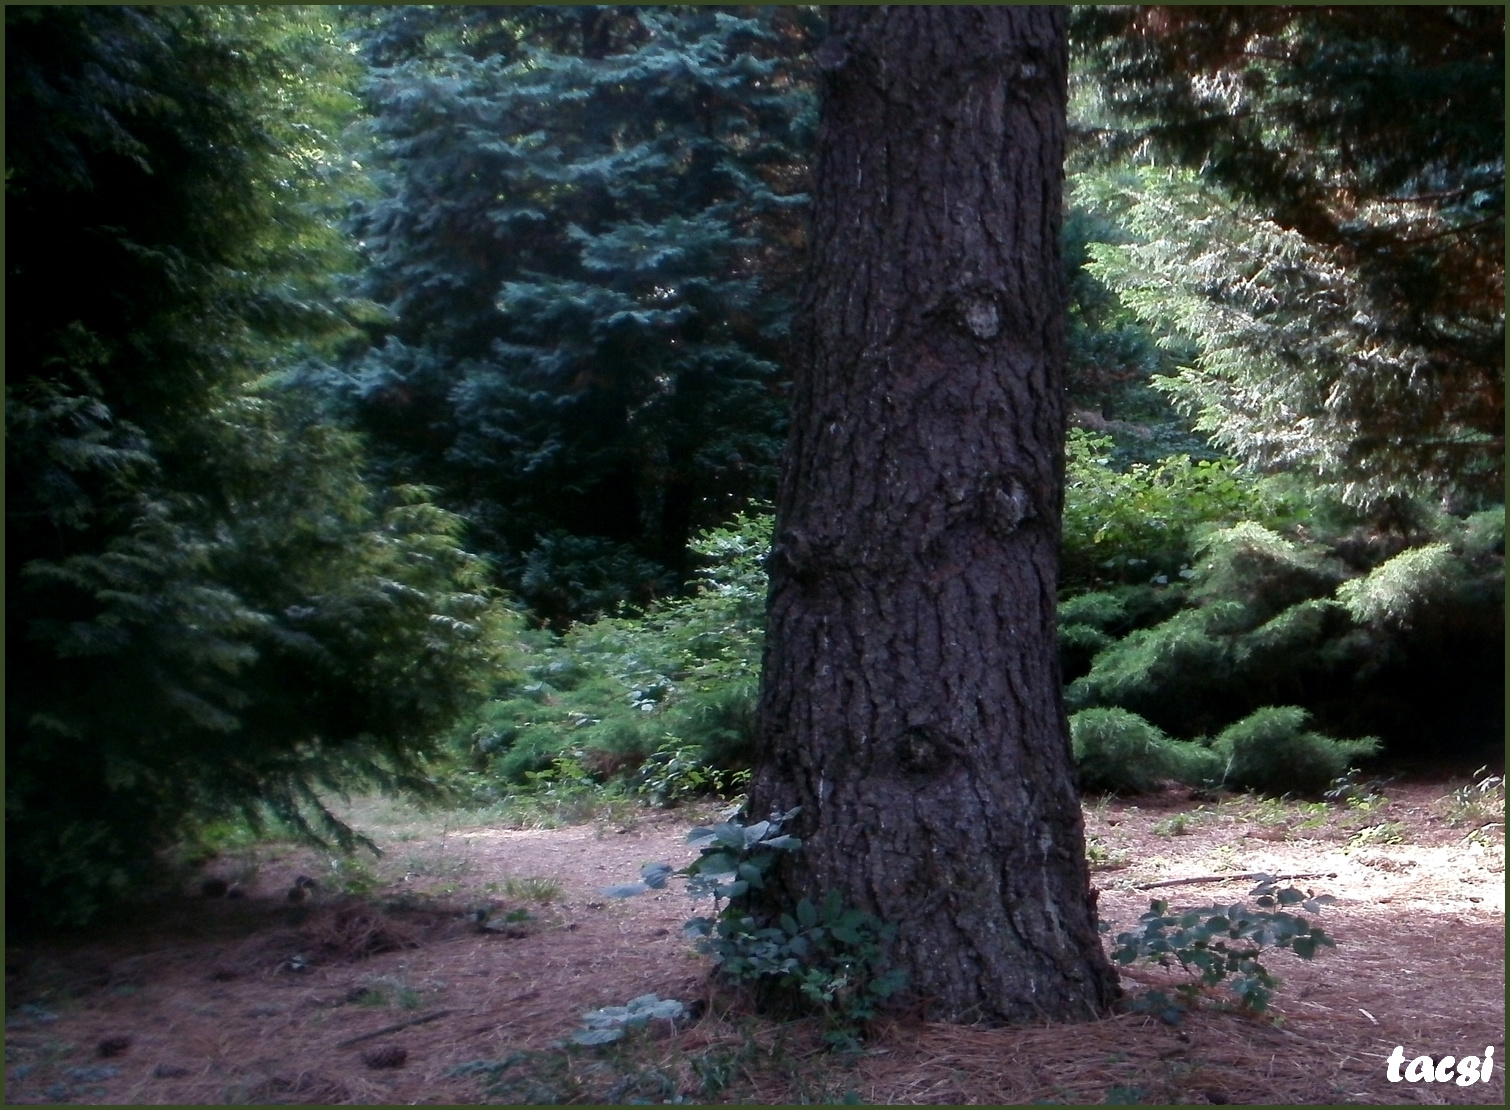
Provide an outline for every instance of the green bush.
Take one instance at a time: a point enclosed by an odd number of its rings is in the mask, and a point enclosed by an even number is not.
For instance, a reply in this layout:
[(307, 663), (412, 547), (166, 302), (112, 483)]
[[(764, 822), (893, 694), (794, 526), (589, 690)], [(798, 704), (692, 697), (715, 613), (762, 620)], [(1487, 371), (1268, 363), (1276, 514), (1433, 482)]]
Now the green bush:
[(1303, 960), (1313, 959), (1324, 947), (1336, 948), (1335, 942), (1321, 927), (1286, 909), (1301, 908), (1314, 915), (1336, 899), (1291, 887), (1281, 888), (1267, 875), (1251, 893), (1257, 896), (1258, 910), (1239, 903), (1172, 912), (1166, 900), (1151, 900), (1149, 912), (1140, 917), (1139, 928), (1119, 935), (1111, 958), (1124, 967), (1138, 961), (1168, 967), (1172, 957), (1192, 979), (1177, 988), (1184, 1000), (1172, 1000), (1160, 990), (1149, 991), (1133, 1002), (1133, 1010), (1156, 1014), (1167, 1023), (1177, 1024), (1190, 1003), (1206, 998), (1217, 985), (1226, 984), (1239, 1008), (1251, 1013), (1264, 1013), (1280, 983), (1261, 960), (1274, 949), (1287, 949)]
[(1275, 794), (1290, 792), (1319, 794), (1347, 772), (1351, 761), (1378, 753), (1379, 741), (1371, 736), (1353, 740), (1338, 740), (1304, 729), (1310, 716), (1306, 709), (1295, 706), (1266, 706), (1225, 729), (1214, 742), (1213, 750), (1225, 763), (1224, 779), (1228, 786)]
[(1159, 623), (1179, 610), (1186, 588), (1180, 583), (1166, 585), (1125, 585), (1066, 598), (1058, 606), (1059, 647), (1062, 676), (1067, 683), (1088, 673), (1098, 654), (1132, 631)]
[(1447, 543), (1434, 543), (1403, 551), (1363, 577), (1343, 583), (1337, 590), (1338, 599), (1358, 623), (1385, 626), (1408, 627), (1422, 610), (1447, 599), (1461, 588), (1464, 572), (1461, 561)]
[(1172, 740), (1156, 727), (1135, 714), (1122, 709), (1104, 708), (1080, 711), (1070, 718), (1072, 743), (1082, 788), (1093, 791), (1144, 792), (1154, 789), (1160, 781), (1170, 779), (1194, 785), (1220, 780), (1223, 761), (1214, 753), (1198, 743)]
[(1197, 548), (1190, 599), (1200, 604), (1217, 601), (1240, 602), (1248, 611), (1251, 625), (1261, 622), (1302, 601), (1330, 595), (1344, 576), (1343, 568), (1327, 556), (1321, 546), (1293, 542), (1258, 523), (1247, 521), (1205, 534)]
[(864, 1023), (875, 1017), (881, 1005), (907, 985), (906, 969), (890, 967), (887, 952), (897, 928), (870, 914), (845, 905), (837, 891), (830, 891), (819, 903), (803, 897), (787, 912), (763, 926), (745, 911), (741, 900), (749, 891), (765, 889), (765, 877), (781, 852), (800, 850), (803, 841), (780, 830), (798, 809), (747, 825), (732, 816), (715, 826), (694, 828), (686, 842), (699, 849), (699, 858), (677, 871), (662, 862), (642, 866), (640, 880), (603, 889), (610, 897), (630, 897), (665, 886), (670, 877), (683, 877), (693, 898), (713, 897), (713, 917), (697, 916), (687, 920), (683, 933), (697, 939), (699, 948), (713, 957), (720, 974), (730, 981), (754, 988), (763, 1001), (793, 1004), (822, 1013), (829, 1027), (825, 1038), (836, 1047), (855, 1048)]
[(1235, 675), (1231, 629), (1243, 612), (1237, 603), (1225, 603), (1196, 609), (1184, 609), (1155, 627), (1134, 631), (1097, 655), (1088, 673), (1072, 682), (1065, 692), (1071, 710), (1116, 706), (1132, 711), (1173, 733), (1199, 734), (1223, 720), (1224, 702), (1232, 697)]
[(1112, 466), (1113, 439), (1073, 428), (1069, 433), (1066, 450), (1066, 483), (1061, 556), (1061, 584), (1071, 590), (1111, 583), (1177, 581), (1190, 562), (1192, 546), (1202, 531), (1212, 526), (1250, 520), (1270, 522), (1286, 514), (1287, 506), (1263, 481), (1241, 472), (1231, 460), (1194, 461), (1187, 455), (1171, 456), (1154, 465), (1136, 463), (1121, 472)]
[(1071, 681), (1084, 675), (1092, 666), (1095, 658), (1101, 651), (1116, 642), (1111, 635), (1087, 624), (1072, 624), (1059, 627), (1058, 644), (1061, 674), (1065, 681)]
[(1464, 746), (1494, 744), (1503, 715), (1491, 676), (1503, 654), (1503, 557), (1493, 551), (1500, 514), (1490, 510), (1463, 521), (1443, 516), (1414, 537), (1352, 530), (1328, 540), (1299, 532), (1286, 537), (1251, 521), (1204, 536), (1188, 584), (1141, 588), (1165, 594), (1176, 611), (1133, 613), (1133, 596), (1119, 591), (1088, 594), (1060, 602), (1061, 660), (1070, 710), (1115, 706), (1135, 712), (1174, 737), (1210, 735), (1268, 704), (1304, 706), (1330, 734), (1372, 733), (1386, 736), (1403, 751), (1448, 733)]
[(1458, 545), (1468, 558), (1476, 559), (1486, 555), (1504, 555), (1505, 511), (1503, 506), (1496, 507), (1472, 514), (1462, 521)]
[(662, 602), (640, 615), (623, 615), (575, 625), (559, 636), (542, 630), (520, 636), (516, 666), (523, 678), (503, 685), (456, 736), (455, 743), (472, 769), (503, 785), (522, 786), (563, 758), (577, 761), (597, 782), (634, 778), (647, 794), (669, 803), (695, 789), (718, 792), (733, 781), (730, 774), (748, 766), (752, 754), (766, 584), (763, 562), (770, 543), (770, 517), (739, 515), (726, 527), (703, 533), (693, 548), (707, 563), (695, 594)]

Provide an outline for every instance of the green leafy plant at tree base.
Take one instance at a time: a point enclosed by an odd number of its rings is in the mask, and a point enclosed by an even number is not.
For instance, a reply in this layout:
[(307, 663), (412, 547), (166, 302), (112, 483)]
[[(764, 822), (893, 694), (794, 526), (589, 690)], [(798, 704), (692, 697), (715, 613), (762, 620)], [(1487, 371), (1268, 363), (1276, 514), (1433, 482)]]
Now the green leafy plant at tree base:
[(686, 841), (701, 850), (698, 858), (679, 871), (662, 862), (643, 866), (641, 881), (605, 888), (609, 896), (626, 897), (665, 887), (671, 876), (685, 877), (689, 895), (714, 899), (714, 914), (689, 918), (683, 931), (717, 962), (720, 973), (730, 981), (803, 1003), (822, 1013), (830, 1024), (825, 1038), (836, 1047), (854, 1047), (862, 1024), (876, 1015), (880, 1003), (906, 987), (906, 971), (889, 967), (884, 953), (897, 929), (871, 914), (846, 906), (837, 892), (831, 891), (818, 904), (805, 897), (773, 922), (763, 925), (737, 905), (740, 898), (751, 890), (764, 889), (766, 875), (780, 853), (800, 849), (801, 839), (781, 833), (781, 827), (799, 811), (795, 809), (746, 826), (731, 818), (713, 826), (694, 828)]
[(1301, 959), (1311, 960), (1324, 947), (1336, 947), (1335, 942), (1322, 928), (1283, 907), (1300, 907), (1313, 914), (1335, 899), (1289, 887), (1279, 888), (1273, 878), (1266, 878), (1252, 890), (1258, 910), (1238, 902), (1229, 906), (1210, 906), (1172, 913), (1166, 900), (1152, 900), (1137, 929), (1119, 935), (1112, 959), (1123, 966), (1139, 961), (1169, 966), (1173, 960), (1195, 980), (1176, 989), (1184, 1001), (1172, 999), (1162, 991), (1149, 991), (1134, 1004), (1137, 1009), (1156, 1014), (1167, 1023), (1177, 1023), (1186, 1006), (1225, 982), (1242, 1011), (1264, 1013), (1280, 983), (1260, 960), (1266, 949), (1288, 949)]

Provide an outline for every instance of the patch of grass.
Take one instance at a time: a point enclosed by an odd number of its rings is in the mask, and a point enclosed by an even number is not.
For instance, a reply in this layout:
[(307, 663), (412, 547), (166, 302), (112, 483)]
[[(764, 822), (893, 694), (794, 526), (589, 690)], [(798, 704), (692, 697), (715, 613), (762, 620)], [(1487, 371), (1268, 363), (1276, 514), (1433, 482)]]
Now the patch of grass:
[(562, 883), (557, 880), (545, 877), (536, 876), (525, 878), (507, 878), (500, 884), (489, 884), (496, 886), (502, 893), (511, 898), (547, 904), (559, 896), (563, 888)]
[(1095, 834), (1088, 834), (1086, 838), (1086, 857), (1093, 870), (1098, 871), (1116, 870), (1128, 866), (1128, 855), (1126, 851), (1108, 846), (1102, 838)]
[(1331, 814), (1328, 806), (1324, 803), (1301, 803), (1300, 821), (1294, 827), (1299, 831), (1312, 831), (1325, 827), (1330, 819)]
[(1258, 825), (1265, 828), (1273, 828), (1290, 825), (1294, 816), (1293, 809), (1294, 803), (1286, 799), (1270, 797), (1257, 799), (1253, 805), (1249, 817)]
[(358, 857), (341, 855), (330, 855), (328, 859), (329, 876), (328, 885), (331, 889), (347, 894), (362, 896), (370, 894), (382, 884), (380, 878), (370, 866)]
[(1437, 802), (1433, 808), (1449, 826), (1458, 827), (1467, 825), (1482, 826), (1488, 823), (1504, 823), (1505, 781), (1503, 776), (1489, 775), (1487, 767), (1481, 767), (1475, 773), (1471, 782), (1458, 787)]
[(1219, 819), (1250, 821), (1265, 830), (1312, 831), (1327, 826), (1335, 811), (1334, 807), (1324, 802), (1310, 802), (1287, 798), (1242, 796), (1221, 801), (1208, 810), (1203, 806), (1194, 812), (1210, 815)]
[(1199, 823), (1199, 814), (1192, 812), (1181, 812), (1154, 823), (1151, 831), (1156, 835), (1168, 837), (1186, 835)]
[(557, 791), (523, 790), (509, 793), (497, 801), (473, 811), (468, 815), (479, 824), (484, 823), (518, 829), (540, 830), (592, 823), (620, 826), (631, 824), (637, 820), (644, 807), (642, 801), (629, 795), (618, 784), (588, 785)]
[(1380, 824), (1368, 826), (1358, 830), (1348, 837), (1347, 850), (1380, 845), (1395, 845), (1403, 842), (1406, 831), (1405, 826), (1397, 822), (1385, 822)]
[(457, 850), (452, 850), (448, 839), (449, 829), (443, 829), (438, 846), (434, 850), (409, 854), (405, 862), (406, 877), (415, 876), (454, 879), (471, 871), (473, 866), (470, 847), (463, 842), (463, 846)]
[[(1503, 842), (1504, 832), (1504, 826), (1502, 822), (1498, 824), (1488, 824), (1471, 830), (1464, 838), (1464, 843), (1468, 845), (1487, 849)], [(1498, 840), (1492, 834), (1492, 830), (1498, 830), (1499, 834)]]
[(347, 1001), (355, 1005), (379, 1008), (394, 1007), (405, 1010), (418, 1009), (422, 1002), (421, 992), (413, 986), (401, 975), (371, 976), (360, 986), (348, 993)]
[(1218, 871), (1237, 870), (1237, 850), (1233, 845), (1224, 843), (1214, 847), (1209, 857), (1212, 862), (1213, 870)]

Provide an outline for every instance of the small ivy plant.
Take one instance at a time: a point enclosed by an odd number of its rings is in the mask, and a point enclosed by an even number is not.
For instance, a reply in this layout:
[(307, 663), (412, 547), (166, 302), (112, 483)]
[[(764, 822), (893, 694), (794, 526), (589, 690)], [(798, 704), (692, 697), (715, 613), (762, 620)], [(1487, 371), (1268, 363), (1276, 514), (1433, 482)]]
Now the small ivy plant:
[(833, 1045), (853, 1047), (858, 1025), (875, 1017), (880, 1003), (906, 986), (906, 970), (887, 967), (883, 950), (895, 936), (896, 927), (862, 911), (845, 907), (838, 893), (832, 891), (817, 905), (805, 897), (772, 925), (760, 928), (752, 917), (726, 913), (717, 920), (693, 917), (685, 928), (717, 960), (723, 973), (732, 981), (751, 984), (767, 980), (795, 990), (829, 1019), (830, 1029), (826, 1037)]
[(661, 999), (654, 993), (636, 997), (625, 1005), (605, 1007), (583, 1015), (583, 1028), (576, 1031), (569, 1038), (572, 1043), (583, 1045), (607, 1044), (622, 1039), (627, 1030), (647, 1025), (653, 1020), (677, 1021), (685, 1017), (689, 1011), (683, 1003), (674, 999)]
[[(1224, 982), (1243, 1011), (1264, 1013), (1280, 983), (1260, 960), (1266, 949), (1285, 949), (1309, 961), (1323, 948), (1336, 946), (1333, 938), (1306, 918), (1286, 911), (1285, 907), (1299, 907), (1313, 914), (1335, 899), (1290, 887), (1280, 889), (1272, 878), (1265, 878), (1249, 893), (1256, 898), (1257, 910), (1238, 902), (1229, 906), (1212, 906), (1171, 913), (1167, 901), (1152, 900), (1137, 929), (1119, 935), (1112, 959), (1125, 966), (1141, 960), (1169, 967), (1172, 959), (1195, 979), (1177, 989), (1186, 1001), (1193, 1001)], [(1164, 1022), (1177, 1023), (1186, 1006), (1160, 991), (1150, 991), (1134, 1007), (1158, 1015)]]
[(749, 890), (763, 888), (765, 874), (774, 863), (778, 852), (796, 850), (803, 844), (799, 838), (781, 833), (781, 826), (799, 811), (794, 809), (784, 814), (773, 814), (769, 820), (743, 826), (729, 813), (724, 821), (711, 827), (696, 827), (687, 834), (687, 843), (699, 849), (699, 857), (678, 871), (663, 863), (646, 864), (641, 870), (641, 881), (605, 887), (603, 892), (612, 897), (630, 897), (654, 889), (663, 889), (674, 875), (686, 878), (688, 893), (695, 898), (713, 896), (716, 914), (724, 913), (726, 901), (738, 898)]
[(740, 824), (731, 813), (717, 825), (692, 829), (686, 841), (701, 850), (697, 859), (678, 871), (661, 862), (642, 867), (640, 881), (604, 888), (609, 896), (626, 897), (665, 887), (670, 877), (683, 877), (693, 898), (712, 897), (714, 915), (689, 918), (683, 930), (713, 957), (724, 977), (741, 984), (771, 983), (791, 990), (824, 1013), (830, 1022), (829, 1043), (850, 1047), (857, 1041), (857, 1025), (875, 1016), (879, 1003), (906, 986), (906, 970), (888, 968), (884, 952), (897, 930), (871, 914), (845, 906), (838, 892), (831, 892), (818, 903), (806, 898), (770, 925), (762, 926), (736, 906), (737, 900), (749, 891), (764, 889), (766, 874), (782, 852), (799, 850), (803, 841), (780, 830), (799, 811), (795, 809), (749, 825)]

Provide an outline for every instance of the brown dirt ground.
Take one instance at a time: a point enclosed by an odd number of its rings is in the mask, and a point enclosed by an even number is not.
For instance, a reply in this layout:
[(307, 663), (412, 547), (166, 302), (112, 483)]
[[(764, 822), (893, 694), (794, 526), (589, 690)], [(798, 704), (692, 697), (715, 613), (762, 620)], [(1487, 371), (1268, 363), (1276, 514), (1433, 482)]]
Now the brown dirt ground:
[[(990, 1029), (895, 1021), (877, 1028), (860, 1054), (823, 1053), (816, 1022), (760, 1019), (708, 981), (708, 964), (678, 932), (690, 904), (678, 890), (622, 901), (603, 897), (602, 886), (635, 877), (642, 862), (689, 860), (682, 835), (706, 813), (609, 810), (590, 823), (548, 829), (439, 823), (393, 803), (361, 802), (350, 815), (388, 850), (366, 868), (289, 845), (266, 845), (214, 861), (207, 873), (240, 882), (244, 898), (206, 898), (195, 888), (143, 917), (115, 922), (91, 937), (12, 945), (7, 952), (7, 1103), (441, 1103), (583, 1101), (982, 1103), (1141, 1101), (1153, 1103), (1504, 1103), (1504, 814), (1454, 812), (1444, 799), (1458, 782), (1392, 783), (1378, 808), (1318, 807), (1235, 798), (1198, 802), (1182, 792), (1086, 806), (1102, 916), (1116, 933), (1132, 926), (1155, 895), (1181, 907), (1240, 900), (1253, 884), (1228, 880), (1139, 891), (1137, 883), (1235, 872), (1336, 873), (1296, 883), (1337, 897), (1321, 919), (1340, 946), (1308, 964), (1278, 952), (1268, 964), (1284, 981), (1269, 1022), (1209, 1008), (1173, 1027), (1133, 1012), (1078, 1026)], [(553, 1049), (587, 1011), (650, 993), (708, 1004), (700, 1018), (611, 1049)], [(1408, 1055), (1479, 1055), (1496, 1046), (1492, 1082), (1474, 1085), (1387, 1083), (1384, 1059), (1399, 1044)], [(530, 914), (503, 933), (482, 933), (466, 912), (479, 906)], [(322, 884), (303, 905), (286, 900), (299, 874)], [(1123, 982), (1133, 992), (1172, 973), (1131, 970)], [(418, 1017), (429, 1020), (355, 1042), (356, 1038)]]

